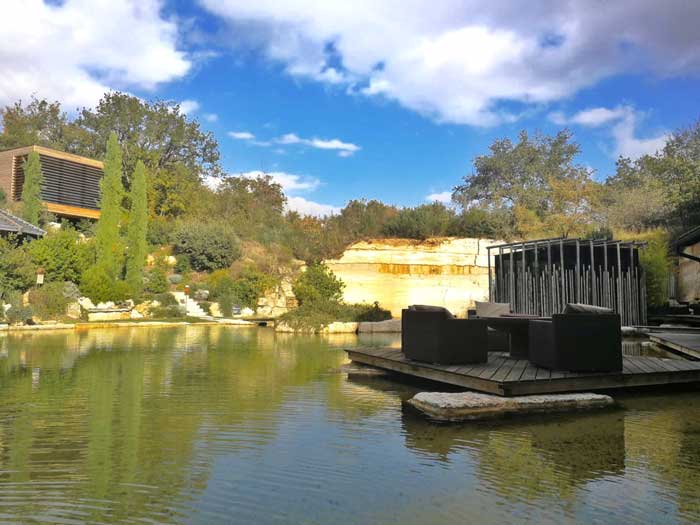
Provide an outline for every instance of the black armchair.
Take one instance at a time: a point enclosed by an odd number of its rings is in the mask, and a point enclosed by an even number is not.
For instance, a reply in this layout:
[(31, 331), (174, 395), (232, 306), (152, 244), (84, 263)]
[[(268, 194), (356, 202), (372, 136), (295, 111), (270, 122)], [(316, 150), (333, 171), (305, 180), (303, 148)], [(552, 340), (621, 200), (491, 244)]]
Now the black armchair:
[(529, 359), (533, 364), (544, 368), (577, 372), (618, 372), (622, 370), (622, 350), (620, 322), (620, 315), (611, 313), (565, 313), (553, 315), (551, 320), (531, 320), (529, 328)]
[(487, 321), (479, 319), (457, 319), (446, 309), (439, 307), (413, 306), (402, 310), (402, 351), (406, 357), (413, 360), (437, 364), (452, 365), (486, 362), (488, 353)]

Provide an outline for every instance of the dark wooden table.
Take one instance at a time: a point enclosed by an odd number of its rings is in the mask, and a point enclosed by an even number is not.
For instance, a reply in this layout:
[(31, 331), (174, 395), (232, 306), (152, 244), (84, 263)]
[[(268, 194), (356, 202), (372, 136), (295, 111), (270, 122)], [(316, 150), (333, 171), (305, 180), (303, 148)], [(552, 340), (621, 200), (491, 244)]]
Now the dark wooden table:
[(530, 320), (546, 319), (538, 316), (522, 314), (510, 314), (497, 317), (482, 317), (487, 321), (487, 325), (495, 330), (507, 332), (509, 336), (509, 349), (510, 357), (516, 359), (529, 359), (529, 324)]

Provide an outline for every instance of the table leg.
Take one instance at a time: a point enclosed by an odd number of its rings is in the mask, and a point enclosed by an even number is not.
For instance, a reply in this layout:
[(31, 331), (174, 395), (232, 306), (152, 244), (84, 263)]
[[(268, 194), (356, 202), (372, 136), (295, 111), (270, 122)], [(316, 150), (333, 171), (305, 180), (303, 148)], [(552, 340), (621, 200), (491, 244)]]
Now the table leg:
[(510, 340), (509, 349), (510, 357), (516, 359), (528, 359), (529, 355), (528, 349), (529, 347), (529, 331), (527, 330), (522, 331), (518, 330), (514, 330), (510, 332), (509, 338)]

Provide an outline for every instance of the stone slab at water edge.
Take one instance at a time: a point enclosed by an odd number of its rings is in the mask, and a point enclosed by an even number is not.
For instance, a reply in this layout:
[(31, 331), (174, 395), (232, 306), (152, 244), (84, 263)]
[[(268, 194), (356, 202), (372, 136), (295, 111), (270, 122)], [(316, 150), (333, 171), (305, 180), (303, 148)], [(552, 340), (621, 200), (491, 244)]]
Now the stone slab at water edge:
[(614, 406), (615, 402), (611, 396), (589, 393), (519, 396), (506, 398), (499, 396), (474, 392), (449, 393), (433, 392), (420, 392), (407, 402), (433, 419), (445, 421), (459, 421), (497, 418), (506, 416), (548, 412), (563, 412), (604, 408)]

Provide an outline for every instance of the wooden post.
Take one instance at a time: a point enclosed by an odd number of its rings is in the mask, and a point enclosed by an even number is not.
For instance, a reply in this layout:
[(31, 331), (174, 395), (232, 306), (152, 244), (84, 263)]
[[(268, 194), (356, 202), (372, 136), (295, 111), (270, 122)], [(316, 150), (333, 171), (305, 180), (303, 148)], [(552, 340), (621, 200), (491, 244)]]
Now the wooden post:
[(598, 305), (598, 301), (596, 285), (596, 272), (595, 268), (594, 245), (593, 240), (590, 240), (590, 254), (591, 276), (591, 290), (592, 304)]
[(562, 311), (563, 306), (567, 303), (566, 285), (566, 281), (564, 263), (564, 247), (563, 240), (559, 240), (560, 248), (560, 260), (561, 278), (562, 292), (560, 300), (561, 300), (560, 308), (557, 308), (557, 311)]
[(622, 317), (623, 313), (622, 283), (621, 257), (620, 241), (616, 242), (617, 264), (617, 270), (618, 278), (617, 282), (618, 302), (618, 312)]

